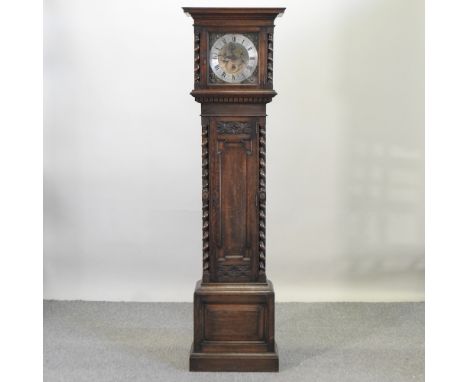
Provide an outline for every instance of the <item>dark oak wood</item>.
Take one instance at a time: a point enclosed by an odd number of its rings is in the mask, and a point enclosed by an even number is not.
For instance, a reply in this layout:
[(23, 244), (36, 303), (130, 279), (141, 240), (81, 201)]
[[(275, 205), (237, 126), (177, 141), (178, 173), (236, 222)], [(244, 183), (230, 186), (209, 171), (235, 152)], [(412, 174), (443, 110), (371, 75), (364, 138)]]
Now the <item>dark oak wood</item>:
[(271, 281), (264, 283), (203, 283), (199, 281), (196, 287), (194, 302), (194, 342), (192, 346), (190, 358), (190, 371), (278, 371), (279, 363), (276, 345), (274, 337), (274, 293)]
[[(194, 20), (194, 88), (191, 93), (201, 105), (202, 137), (202, 163), (203, 275), (194, 292), (194, 338), (190, 358), (190, 371), (278, 371), (279, 362), (274, 333), (274, 293), (272, 284), (266, 276), (266, 105), (277, 94), (273, 89), (273, 40), (274, 20), (285, 8), (183, 8)], [(215, 78), (209, 66), (210, 43), (222, 34), (237, 34), (248, 35), (254, 42), (258, 55), (258, 61), (254, 77), (240, 83), (224, 83)]]

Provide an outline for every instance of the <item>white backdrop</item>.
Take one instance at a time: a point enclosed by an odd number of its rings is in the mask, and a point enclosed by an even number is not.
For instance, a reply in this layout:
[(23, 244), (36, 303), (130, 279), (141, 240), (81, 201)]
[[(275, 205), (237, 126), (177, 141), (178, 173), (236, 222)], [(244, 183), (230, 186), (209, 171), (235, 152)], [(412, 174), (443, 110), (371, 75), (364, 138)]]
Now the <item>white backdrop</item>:
[(44, 297), (48, 299), (74, 299), (148, 301), (191, 301), (195, 282), (201, 277), (201, 216), (200, 107), (189, 94), (192, 88), (193, 46), (192, 21), (183, 14), (181, 6), (287, 6), (285, 17), (277, 19), (275, 38), (275, 88), (279, 94), (267, 108), (267, 274), (274, 282), (278, 301), (372, 301), (423, 300), (424, 289), (424, 0), (339, 0), (234, 2), (127, 0), (45, 0), (44, 13)]

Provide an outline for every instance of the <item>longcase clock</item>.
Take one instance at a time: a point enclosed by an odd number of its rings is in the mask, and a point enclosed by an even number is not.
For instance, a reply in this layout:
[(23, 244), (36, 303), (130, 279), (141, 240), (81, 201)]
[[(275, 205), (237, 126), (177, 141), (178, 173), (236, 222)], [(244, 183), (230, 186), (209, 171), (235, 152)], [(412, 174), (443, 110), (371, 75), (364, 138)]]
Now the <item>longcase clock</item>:
[(278, 371), (278, 356), (274, 333), (274, 292), (272, 283), (266, 278), (266, 105), (277, 94), (273, 89), (273, 35), (275, 18), (284, 12), (285, 8), (183, 8), (194, 20), (194, 89), (191, 93), (201, 105), (202, 145), (202, 260), (203, 268), (202, 279), (197, 283), (194, 295), (194, 339), (190, 356), (190, 371)]

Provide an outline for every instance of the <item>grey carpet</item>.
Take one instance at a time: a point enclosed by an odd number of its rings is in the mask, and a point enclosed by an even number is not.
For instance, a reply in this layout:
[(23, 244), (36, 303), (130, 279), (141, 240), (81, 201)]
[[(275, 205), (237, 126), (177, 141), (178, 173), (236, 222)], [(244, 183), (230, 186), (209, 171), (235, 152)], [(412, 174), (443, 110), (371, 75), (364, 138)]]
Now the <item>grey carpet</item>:
[(61, 301), (44, 301), (44, 382), (65, 381), (93, 381), (98, 382), (113, 381), (278, 381), (387, 382), (424, 381), (424, 303), (276, 303), (276, 339), (279, 347), (280, 373), (189, 373), (188, 368), (188, 359), (192, 336), (192, 305), (188, 303), (145, 303)]

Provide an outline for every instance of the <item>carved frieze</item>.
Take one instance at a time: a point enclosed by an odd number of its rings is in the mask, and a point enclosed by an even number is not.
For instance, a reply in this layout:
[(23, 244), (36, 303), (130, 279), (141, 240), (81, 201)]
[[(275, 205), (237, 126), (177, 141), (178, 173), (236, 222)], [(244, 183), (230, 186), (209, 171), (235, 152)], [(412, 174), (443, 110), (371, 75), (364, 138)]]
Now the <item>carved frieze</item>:
[(227, 96), (215, 95), (195, 95), (195, 101), (201, 103), (239, 103), (243, 104), (245, 103), (252, 104), (261, 103), (263, 104), (271, 102), (273, 96), (233, 96), (225, 95)]
[(218, 281), (227, 281), (227, 282), (244, 278), (250, 278), (250, 264), (228, 265), (222, 264), (218, 264), (217, 269)]
[(251, 123), (246, 122), (230, 121), (222, 121), (217, 123), (217, 130), (218, 134), (251, 134), (252, 132), (252, 128), (250, 124)]

